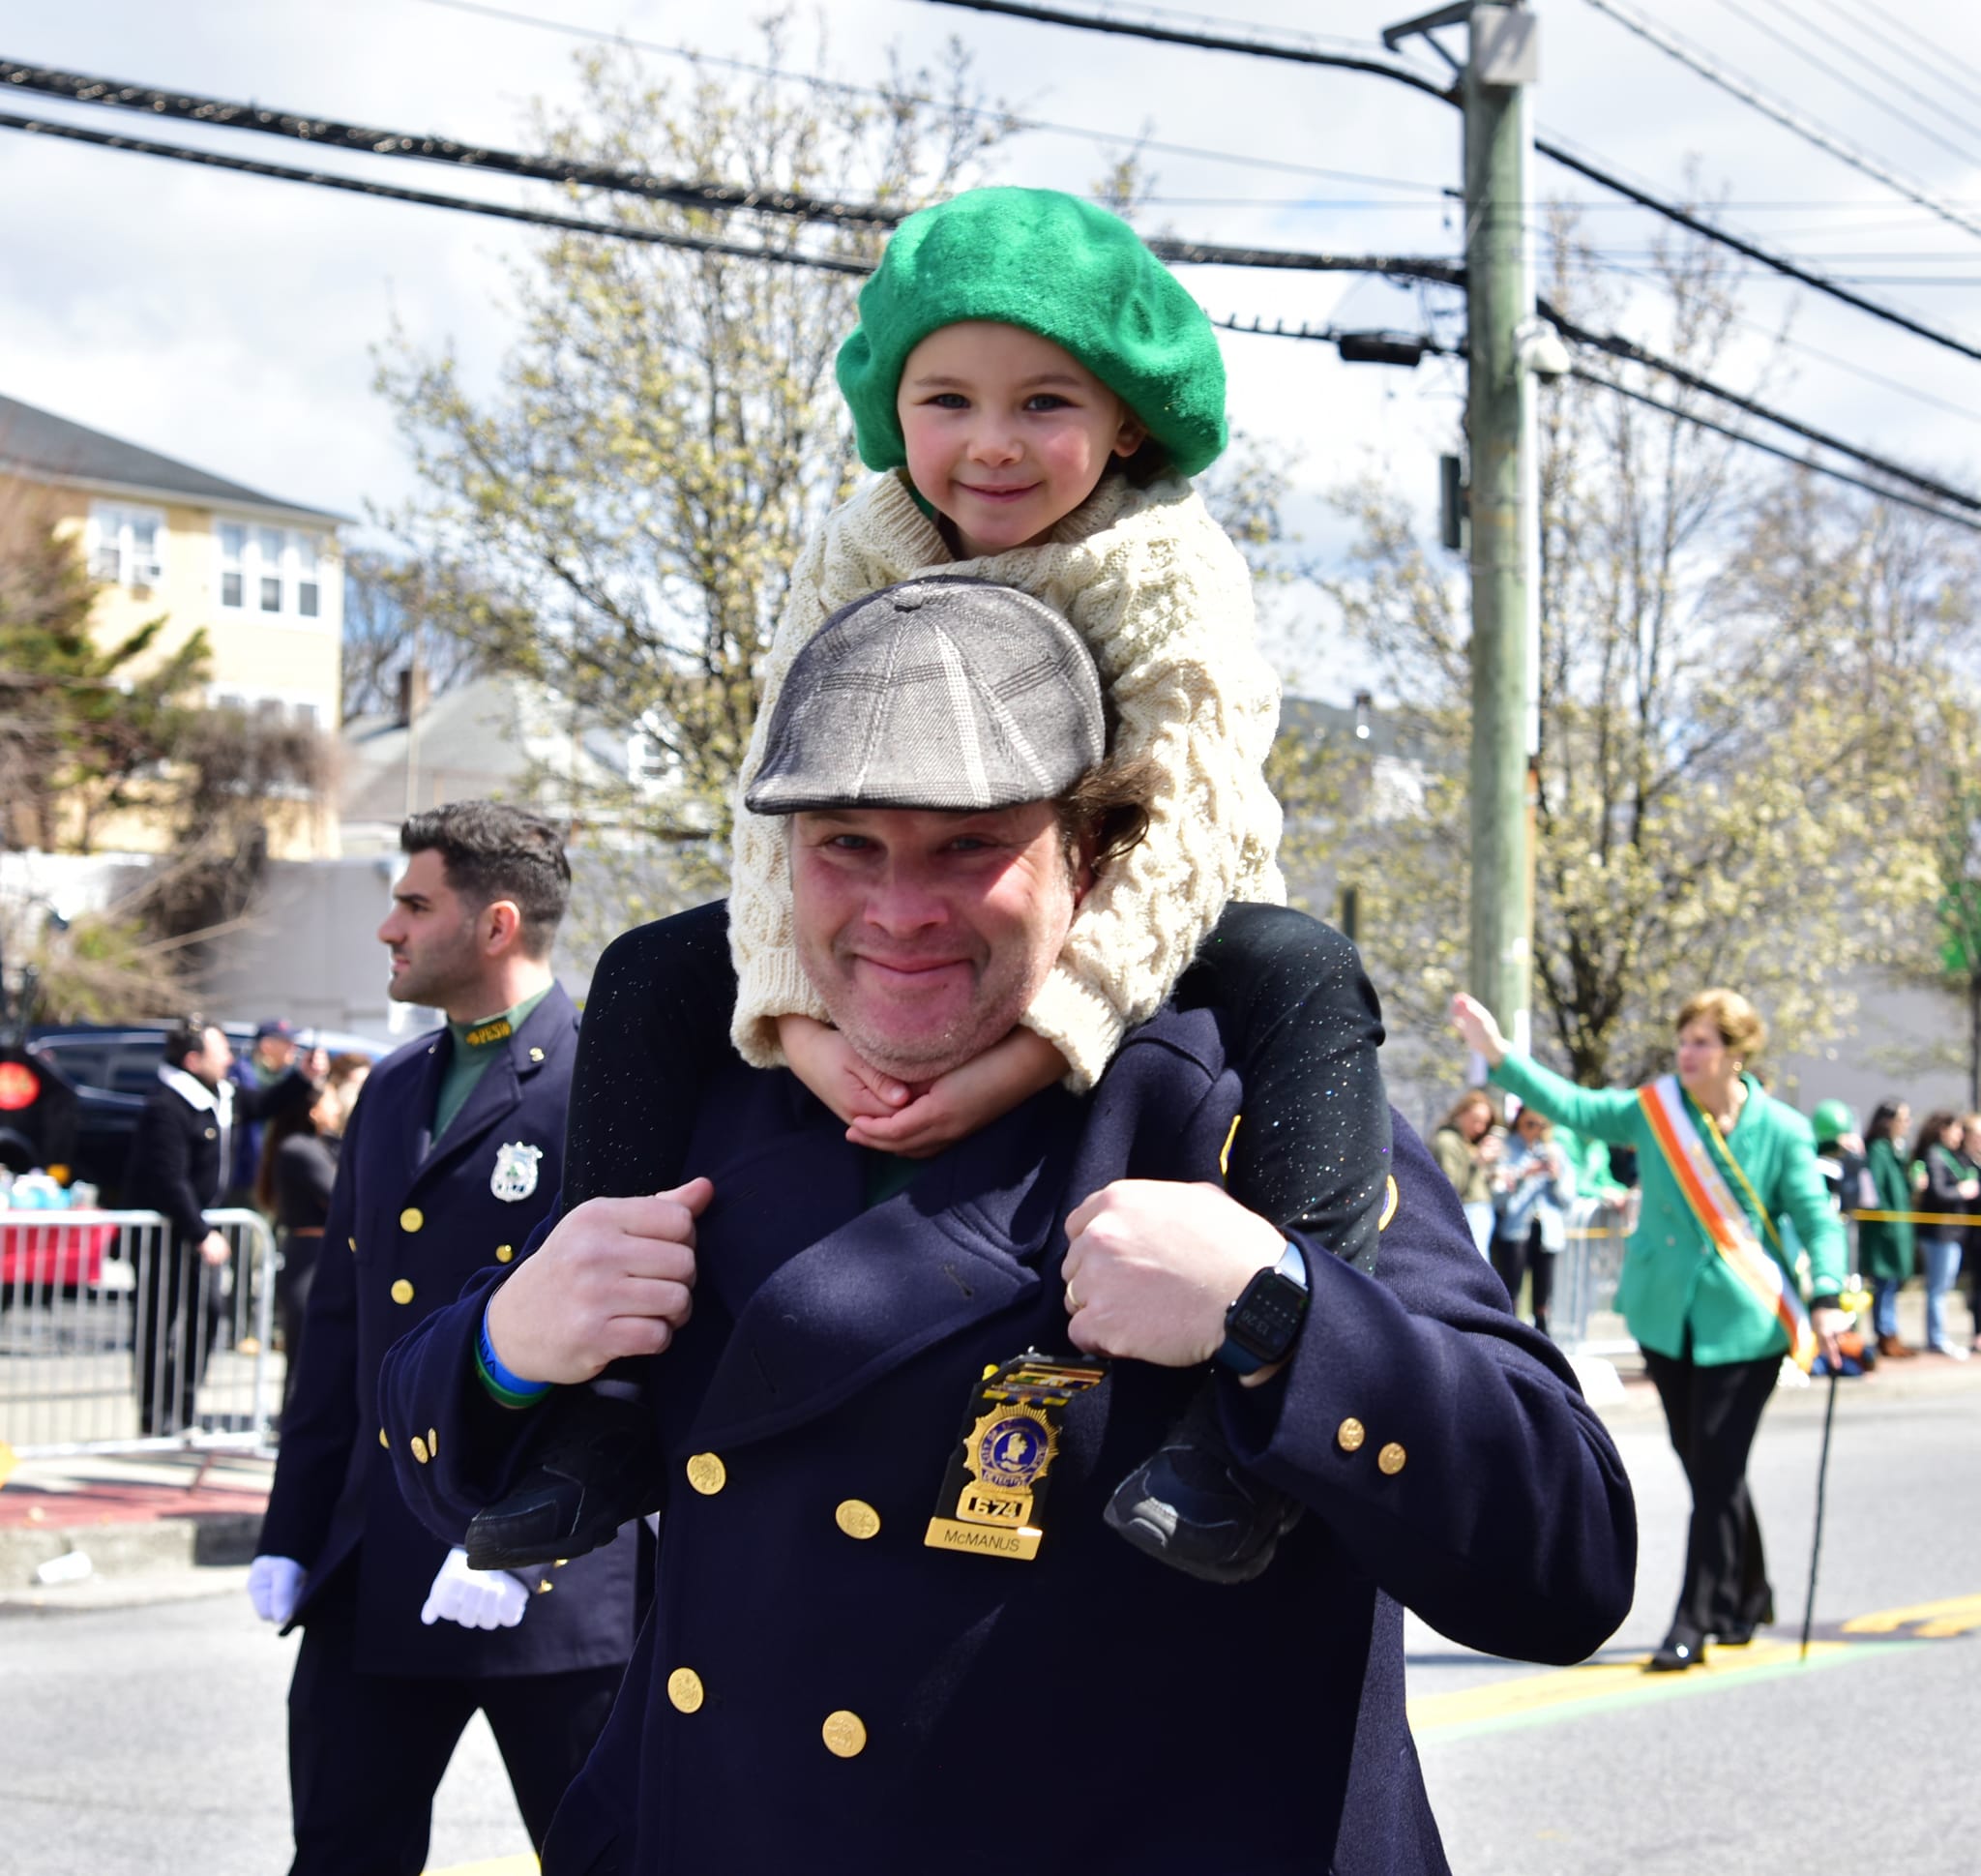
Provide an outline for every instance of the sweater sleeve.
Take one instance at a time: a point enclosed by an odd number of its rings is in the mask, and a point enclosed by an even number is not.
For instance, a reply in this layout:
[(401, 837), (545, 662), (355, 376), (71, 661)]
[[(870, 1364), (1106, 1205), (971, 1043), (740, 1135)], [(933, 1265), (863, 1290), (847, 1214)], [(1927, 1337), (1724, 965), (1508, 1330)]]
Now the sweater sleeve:
[(1085, 897), (1056, 966), (1024, 1016), (1025, 1025), (1055, 1045), (1069, 1062), (1068, 1087), (1083, 1092), (1107, 1065), (1127, 1027), (1146, 1019), (1166, 998), (1226, 906), (1234, 899), (1283, 904), (1286, 895), (1275, 858), (1282, 816), (1263, 775), (1278, 722), (1279, 683), (1255, 646), (1251, 575), (1236, 549), (1189, 485), (1169, 480), (1130, 495), (1119, 521), (1089, 544), (1097, 552), (1081, 585), (1041, 595), (1059, 605), (1096, 655), (1117, 719), (1112, 751), (1120, 759), (1147, 758), (1154, 783), (1146, 839), (1109, 866)]
[(781, 1015), (801, 1014), (827, 1022), (829, 1013), (798, 963), (787, 870), (787, 818), (751, 815), (741, 797), (762, 761), (772, 709), (796, 654), (837, 610), (855, 599), (922, 571), (946, 570), (947, 549), (898, 475), (876, 477), (841, 507), (801, 551), (761, 677), (761, 696), (738, 785), (733, 819), (729, 942), (738, 984), (730, 1036), (744, 1059), (759, 1069), (784, 1066), (775, 1023)]
[(1492, 1072), (1491, 1080), (1554, 1121), (1578, 1133), (1619, 1144), (1642, 1145), (1643, 1124), (1637, 1091), (1583, 1089), (1525, 1056), (1509, 1050)]

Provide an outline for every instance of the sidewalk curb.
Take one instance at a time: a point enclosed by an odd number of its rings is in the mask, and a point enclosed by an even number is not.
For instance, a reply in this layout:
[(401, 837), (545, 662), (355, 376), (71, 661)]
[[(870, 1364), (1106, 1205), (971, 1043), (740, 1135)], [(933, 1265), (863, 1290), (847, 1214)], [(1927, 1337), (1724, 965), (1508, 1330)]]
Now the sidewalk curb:
[(51, 1592), (36, 1584), (36, 1572), (42, 1565), (74, 1551), (85, 1554), (91, 1564), (88, 1581), (242, 1564), (251, 1561), (262, 1519), (258, 1510), (163, 1516), (145, 1520), (49, 1522), (0, 1528), (0, 1597), (27, 1590), (44, 1595)]
[(93, 1576), (76, 1583), (0, 1592), (0, 1624), (11, 1619), (73, 1615), (163, 1605), (231, 1593), (246, 1596), (247, 1563), (143, 1571), (127, 1575)]

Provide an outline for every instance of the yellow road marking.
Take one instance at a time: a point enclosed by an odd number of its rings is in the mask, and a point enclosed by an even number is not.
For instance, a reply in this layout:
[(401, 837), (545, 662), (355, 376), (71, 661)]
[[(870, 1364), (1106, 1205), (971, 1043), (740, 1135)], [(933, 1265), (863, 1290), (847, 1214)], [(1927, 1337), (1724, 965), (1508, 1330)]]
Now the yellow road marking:
[(1942, 1638), (1981, 1628), (1981, 1594), (1972, 1594), (1860, 1616), (1841, 1623), (1842, 1632), (1848, 1634), (1886, 1634), (1906, 1626), (1920, 1637)]

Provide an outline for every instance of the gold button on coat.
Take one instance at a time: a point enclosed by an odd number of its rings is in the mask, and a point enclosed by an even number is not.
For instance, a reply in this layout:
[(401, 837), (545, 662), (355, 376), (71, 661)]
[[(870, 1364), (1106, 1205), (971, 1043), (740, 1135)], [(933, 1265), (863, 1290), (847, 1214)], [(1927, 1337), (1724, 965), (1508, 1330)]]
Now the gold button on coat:
[(837, 1505), (835, 1512), (835, 1522), (840, 1530), (852, 1538), (863, 1540), (875, 1536), (881, 1527), (880, 1515), (869, 1503), (856, 1499), (849, 1499)]
[(840, 1710), (828, 1715), (822, 1726), (822, 1738), (828, 1750), (840, 1758), (852, 1758), (864, 1750), (868, 1742), (867, 1729), (858, 1715), (846, 1710)]
[(429, 1455), (437, 1457), (437, 1431), (429, 1427), (427, 1434), (427, 1443)]
[(428, 1463), (430, 1455), (426, 1442), (420, 1435), (413, 1435), (410, 1440), (410, 1448), (417, 1462), (423, 1465)]
[(1351, 1416), (1341, 1421), (1336, 1437), (1338, 1445), (1343, 1451), (1351, 1453), (1360, 1449), (1366, 1440), (1366, 1429), (1358, 1419)]
[(409, 1304), (415, 1295), (414, 1288), (408, 1279), (401, 1278), (395, 1281), (391, 1287), (390, 1295), (395, 1302), (401, 1305)]
[(351, 1253), (355, 1254), (357, 1250), (357, 1244), (354, 1235), (347, 1237), (348, 1247)]
[(389, 1450), (389, 1440), (387, 1431), (382, 1425), (379, 1431), (379, 1443), (382, 1447)]
[(513, 1260), (515, 1254), (513, 1245), (503, 1244), (496, 1247), (494, 1254), (495, 1260), (499, 1263), (506, 1264)]
[(1399, 1443), (1389, 1443), (1382, 1447), (1377, 1457), (1378, 1470), (1386, 1475), (1395, 1475), (1403, 1470), (1406, 1462), (1406, 1451)]
[(417, 1233), (422, 1229), (425, 1221), (423, 1211), (417, 1206), (408, 1206), (401, 1211), (399, 1221), (401, 1229), (408, 1233)]
[(712, 1496), (722, 1491), (726, 1483), (726, 1469), (721, 1458), (712, 1452), (692, 1455), (686, 1463), (686, 1474), (693, 1489), (701, 1495)]
[(705, 1691), (699, 1676), (692, 1668), (678, 1667), (669, 1674), (666, 1683), (667, 1696), (676, 1710), (684, 1713), (692, 1713), (699, 1710), (704, 1701)]

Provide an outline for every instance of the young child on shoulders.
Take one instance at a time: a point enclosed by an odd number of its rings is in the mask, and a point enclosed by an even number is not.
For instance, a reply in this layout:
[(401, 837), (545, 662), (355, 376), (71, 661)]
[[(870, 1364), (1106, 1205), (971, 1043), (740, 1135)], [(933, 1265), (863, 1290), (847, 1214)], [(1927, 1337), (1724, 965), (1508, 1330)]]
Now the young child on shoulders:
[[(1007, 1041), (923, 1088), (874, 1072), (828, 1024), (794, 945), (783, 820), (738, 810), (727, 932), (737, 986), (730, 1038), (754, 1066), (787, 1066), (847, 1124), (850, 1142), (906, 1157), (934, 1153), (1057, 1081), (1082, 1092), (1097, 1081), (1128, 1029), (1178, 993), (1220, 1011), (1248, 1092), (1227, 1178), (1240, 1202), (1370, 1269), (1391, 1165), (1376, 1001), (1345, 938), (1288, 912), (1275, 854), (1282, 817), (1262, 773), (1277, 725), (1279, 686), (1256, 647), (1250, 570), (1190, 482), (1227, 444), (1224, 364), (1208, 318), (1122, 220), (1058, 192), (995, 187), (967, 193), (904, 220), (860, 296), (860, 320), (837, 360), (863, 461), (878, 473), (834, 513), (800, 556), (773, 646), (743, 787), (760, 763), (771, 705), (797, 652), (835, 610), (878, 588), (931, 573), (969, 576), (1028, 590), (1067, 618), (1094, 653), (1115, 720), (1114, 755), (1150, 758), (1160, 778), (1145, 840), (1106, 871), (1083, 904), (1054, 971)], [(1121, 1484), (1106, 1515), (1133, 1542), (1194, 1575), (1239, 1582), (1264, 1568), (1296, 1509), (1227, 1459), (1208, 1386), (1170, 1443)], [(694, 1109), (688, 1094), (645, 1117), (655, 1145), (610, 1187), (585, 1185), (586, 1094), (581, 1055), (565, 1203), (678, 1183)], [(571, 1493), (530, 1500), (527, 1488), (477, 1521), (494, 1562), (571, 1555), (608, 1533), (568, 1530)], [(556, 1503), (560, 1527), (525, 1543), (526, 1510)], [(612, 1089), (614, 1135), (627, 1138), (624, 1084)], [(561, 1467), (582, 1472), (584, 1441), (565, 1441)], [(588, 1519), (605, 1498), (595, 1479), (584, 1484)], [(699, 1036), (677, 1058), (707, 1061)]]

